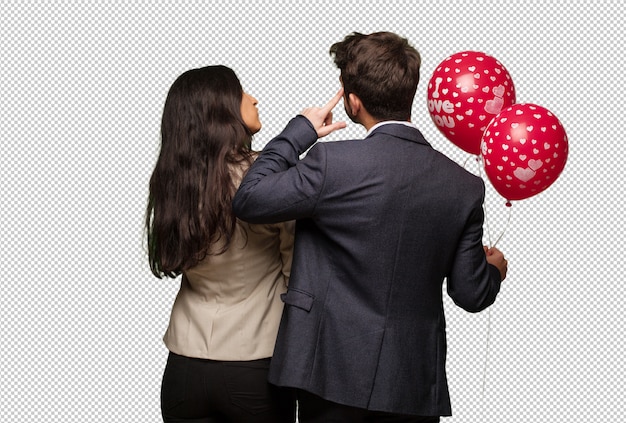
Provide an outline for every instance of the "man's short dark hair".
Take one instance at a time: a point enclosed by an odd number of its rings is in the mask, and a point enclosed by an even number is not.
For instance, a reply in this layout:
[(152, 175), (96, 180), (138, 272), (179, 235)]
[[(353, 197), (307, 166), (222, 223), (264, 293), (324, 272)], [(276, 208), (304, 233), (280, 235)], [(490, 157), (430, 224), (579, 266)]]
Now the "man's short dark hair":
[(361, 100), (366, 110), (375, 118), (383, 120), (409, 120), (411, 113), (411, 108), (419, 80), (419, 75), (421, 59), (417, 50), (409, 44), (408, 40), (390, 32), (380, 32), (366, 35), (355, 32), (345, 37), (343, 41), (333, 44), (330, 49), (330, 54), (334, 56), (334, 62), (341, 72), (341, 78), (346, 95), (352, 93), (356, 94)]

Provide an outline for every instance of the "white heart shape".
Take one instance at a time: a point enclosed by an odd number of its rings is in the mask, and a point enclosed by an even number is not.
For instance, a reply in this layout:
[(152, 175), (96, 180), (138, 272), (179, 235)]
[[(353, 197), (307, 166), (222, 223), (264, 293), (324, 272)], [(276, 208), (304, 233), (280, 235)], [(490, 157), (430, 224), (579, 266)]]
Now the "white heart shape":
[(534, 171), (535, 171), (542, 167), (543, 163), (541, 160), (536, 160), (532, 159), (528, 161), (528, 167)]
[(535, 171), (529, 168), (525, 168), (517, 167), (513, 173), (515, 177), (524, 182), (526, 182), (533, 178), (535, 175)]

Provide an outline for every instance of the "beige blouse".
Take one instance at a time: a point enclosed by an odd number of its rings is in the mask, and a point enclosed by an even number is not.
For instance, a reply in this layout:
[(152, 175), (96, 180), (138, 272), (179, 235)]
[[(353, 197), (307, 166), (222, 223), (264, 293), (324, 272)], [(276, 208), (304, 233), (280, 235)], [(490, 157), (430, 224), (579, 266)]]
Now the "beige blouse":
[(163, 339), (168, 349), (176, 354), (192, 357), (229, 361), (240, 361), (271, 357), (283, 308), (280, 295), (285, 292), (290, 272), (294, 235), (294, 222), (266, 225), (253, 225), (238, 220), (228, 251), (218, 255), (210, 255), (195, 267), (184, 273), (179, 291), (172, 308), (169, 325)]

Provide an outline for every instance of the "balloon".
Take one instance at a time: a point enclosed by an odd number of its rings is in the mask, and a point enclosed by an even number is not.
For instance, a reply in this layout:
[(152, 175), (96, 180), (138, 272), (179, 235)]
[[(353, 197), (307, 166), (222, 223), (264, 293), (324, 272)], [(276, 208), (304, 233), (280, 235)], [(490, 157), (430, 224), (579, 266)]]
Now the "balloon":
[(547, 189), (558, 177), (565, 166), (568, 154), (568, 137), (562, 125), (555, 115), (545, 108), (534, 104), (516, 104), (505, 109), (493, 118), (485, 131), (481, 144), (481, 153), (486, 174), (497, 192), (508, 200), (506, 205), (510, 205), (510, 200), (521, 200), (535, 195)]
[(476, 155), (480, 154), (481, 137), (491, 119), (503, 109), (515, 103), (515, 90), (512, 79), (503, 65), (493, 57), (481, 52), (464, 51), (446, 58), (434, 71), (427, 88), (427, 97), (428, 109), (432, 120), (447, 139), (467, 152)]

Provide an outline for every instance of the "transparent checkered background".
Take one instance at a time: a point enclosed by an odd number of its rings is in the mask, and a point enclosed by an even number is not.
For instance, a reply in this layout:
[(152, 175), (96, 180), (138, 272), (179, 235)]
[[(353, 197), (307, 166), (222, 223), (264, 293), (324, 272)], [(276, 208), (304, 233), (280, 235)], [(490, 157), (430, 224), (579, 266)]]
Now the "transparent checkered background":
[[(624, 312), (623, 242), (624, 189), (621, 177), (624, 158), (622, 123), (625, 109), (621, 54), (624, 14), (617, 1), (385, 1), (286, 1), (140, 2), (74, 1), (52, 2), (1, 2), (1, 117), (0, 188), (1, 247), (0, 328), (1, 343), (0, 422), (158, 422), (160, 381), (167, 353), (161, 341), (179, 281), (157, 280), (149, 271), (142, 236), (148, 180), (158, 152), (160, 116), (169, 85), (188, 68), (222, 63), (235, 69), (246, 90), (258, 98), (263, 128), (253, 142), (259, 150), (303, 107), (324, 104), (338, 87), (338, 74), (328, 55), (328, 47), (351, 32), (394, 31), (408, 38), (423, 55), (422, 79), (414, 105), (414, 120), (434, 146), (458, 162), (479, 170), (476, 163), (439, 133), (426, 112), (426, 84), (438, 62), (461, 50), (479, 50), (498, 58), (511, 73), (519, 102), (531, 102), (549, 109), (561, 120), (569, 136), (570, 154), (564, 172), (546, 192), (515, 203), (510, 210), (488, 184), (488, 232), (492, 241), (504, 233), (499, 245), (510, 261), (509, 276), (494, 307), (477, 315), (465, 313), (446, 300), (449, 346), (448, 369), (454, 416), (444, 422), (619, 422), (623, 418)], [(352, 125), (328, 139), (361, 137), (365, 131)], [(337, 119), (346, 119), (342, 107), (336, 108)]]

